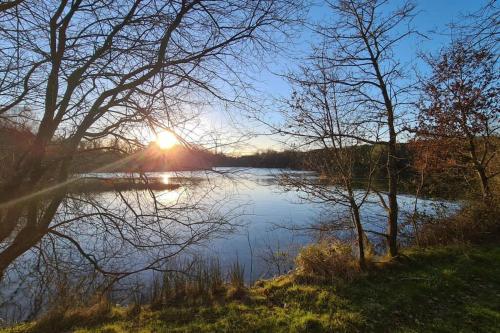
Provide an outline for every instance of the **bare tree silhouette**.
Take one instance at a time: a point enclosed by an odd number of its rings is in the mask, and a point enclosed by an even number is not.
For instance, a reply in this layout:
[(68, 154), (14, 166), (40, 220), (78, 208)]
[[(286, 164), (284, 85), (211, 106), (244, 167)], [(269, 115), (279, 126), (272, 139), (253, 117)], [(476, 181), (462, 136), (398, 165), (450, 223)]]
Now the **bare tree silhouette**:
[[(81, 148), (94, 141), (117, 143), (132, 150), (142, 147), (144, 131), (163, 129), (175, 132), (197, 115), (189, 109), (211, 99), (229, 103), (237, 101), (238, 92), (245, 86), (238, 70), (242, 64), (251, 65), (276, 46), (275, 35), (285, 33), (301, 7), (300, 1), (286, 0), (260, 1), (230, 1), (174, 0), (162, 1), (52, 0), (43, 2), (17, 1), (2, 3), (0, 14), (0, 118), (5, 127), (16, 128), (24, 119), (32, 122), (31, 137), (17, 147), (11, 164), (2, 166), (2, 178), (0, 184), (0, 274), (4, 275), (12, 263), (28, 252), (39, 253), (48, 248), (62, 259), (66, 248), (71, 248), (90, 266), (113, 281), (143, 270), (161, 270), (166, 260), (213, 233), (229, 228), (231, 214), (222, 216), (215, 205), (204, 205), (200, 196), (194, 195), (185, 200), (162, 200), (154, 191), (114, 192), (109, 198), (68, 194), (67, 188), (74, 178), (72, 165)], [(130, 257), (143, 252), (150, 253), (133, 265), (118, 266), (112, 259)], [(29, 107), (30, 113), (20, 111)]]

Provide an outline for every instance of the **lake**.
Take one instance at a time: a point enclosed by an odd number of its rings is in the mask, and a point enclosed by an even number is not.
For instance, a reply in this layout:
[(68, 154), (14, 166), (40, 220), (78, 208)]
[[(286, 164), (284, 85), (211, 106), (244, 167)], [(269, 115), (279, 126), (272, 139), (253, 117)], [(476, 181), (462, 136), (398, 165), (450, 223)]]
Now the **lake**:
[[(161, 191), (156, 195), (159, 201), (177, 203), (190, 199), (211, 206), (220, 211), (231, 215), (231, 222), (236, 226), (230, 231), (216, 234), (210, 239), (189, 249), (190, 254), (200, 254), (206, 257), (217, 257), (225, 268), (237, 261), (244, 267), (246, 280), (251, 281), (282, 273), (292, 268), (295, 255), (300, 247), (315, 240), (314, 235), (308, 229), (311, 225), (339, 218), (347, 212), (346, 207), (314, 203), (304, 200), (304, 193), (286, 190), (279, 183), (279, 177), (285, 173), (298, 177), (318, 178), (314, 172), (263, 168), (216, 168), (212, 171), (176, 172), (150, 172), (146, 176), (166, 182), (179, 183), (180, 187), (174, 190)], [(385, 230), (386, 214), (374, 195), (362, 208), (362, 218), (366, 228), (380, 232)], [(437, 209), (455, 209), (458, 205), (449, 201), (418, 199), (418, 211), (434, 214)], [(401, 194), (398, 198), (401, 218), (414, 210), (414, 196)], [(98, 177), (123, 177), (127, 175), (117, 173), (90, 175)], [(205, 198), (197, 199), (197, 192), (205, 194), (211, 192)], [(376, 243), (382, 247), (380, 240), (374, 239)]]
[[(161, 221), (162, 227), (171, 230), (169, 241), (186, 238), (193, 232), (193, 226), (182, 227), (183, 222), (200, 220), (217, 221), (221, 215), (228, 224), (221, 228), (216, 223), (213, 229), (194, 223), (197, 232), (205, 236), (188, 246), (171, 245), (163, 249), (130, 247), (131, 240), (156, 243), (164, 241), (153, 225), (134, 230), (134, 218), (129, 209), (149, 211), (147, 205), (152, 205), (148, 191), (102, 192), (74, 195), (74, 200), (78, 201), (77, 212), (68, 210), (64, 204), (60, 213), (61, 219), (67, 219), (91, 212), (95, 203), (107, 209), (123, 213), (125, 226), (104, 222), (92, 224), (92, 220), (82, 220), (61, 227), (62, 232), (78, 239), (84, 251), (95, 254), (94, 258), (107, 267), (119, 267), (132, 271), (156, 256), (174, 254), (182, 250), (180, 257), (185, 259), (194, 257), (217, 258), (224, 270), (237, 262), (243, 267), (246, 281), (250, 282), (286, 272), (293, 268), (294, 257), (300, 247), (315, 240), (316, 235), (307, 229), (320, 222), (335, 221), (346, 213), (345, 207), (314, 203), (304, 200), (304, 193), (286, 189), (280, 185), (279, 177), (285, 173), (296, 177), (319, 178), (314, 172), (273, 169), (257, 169), (217, 168), (210, 171), (176, 172), (149, 172), (146, 177), (166, 183), (179, 185), (174, 189), (154, 191), (154, 195), (157, 201), (166, 207), (172, 221)], [(41, 307), (46, 300), (36, 304), (38, 293), (51, 293), (48, 289), (38, 290), (35, 283), (39, 272), (29, 271), (39, 255), (36, 249), (21, 257), (17, 268), (5, 280), (1, 291), (3, 304), (0, 314), (4, 318), (25, 319), (26, 308)], [(39, 247), (46, 247), (50, 258), (50, 247), (57, 248), (59, 260), (70, 267), (67, 279), (72, 281), (95, 276), (92, 266), (82, 258), (70, 242), (47, 242)], [(385, 230), (386, 214), (374, 195), (362, 208), (362, 218), (366, 228), (381, 232)], [(130, 275), (121, 281), (121, 286), (116, 294), (118, 303), (123, 295), (130, 295), (130, 286), (135, 283), (147, 284), (157, 274), (148, 271)], [(419, 199), (418, 210), (432, 215), (441, 209), (455, 210), (459, 204), (452, 202)], [(401, 194), (398, 198), (401, 217), (413, 210), (414, 196)], [(88, 178), (126, 178), (133, 179), (136, 175), (116, 173), (111, 174), (99, 173), (82, 175)], [(121, 198), (142, 198), (132, 207), (123, 205)], [(119, 234), (129, 235), (130, 240), (126, 242), (120, 240)], [(373, 238), (375, 244), (383, 246), (379, 239)], [(411, 232), (411, 228), (402, 226), (407, 232)], [(340, 235), (348, 235), (350, 231), (346, 230)], [(195, 206), (202, 209), (184, 209)]]

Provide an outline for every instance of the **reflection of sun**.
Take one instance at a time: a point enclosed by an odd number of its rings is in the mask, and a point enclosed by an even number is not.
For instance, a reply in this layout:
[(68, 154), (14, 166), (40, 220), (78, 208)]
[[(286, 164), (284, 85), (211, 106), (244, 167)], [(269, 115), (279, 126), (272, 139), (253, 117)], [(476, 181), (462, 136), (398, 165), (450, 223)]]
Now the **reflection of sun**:
[(160, 203), (164, 204), (165, 205), (172, 205), (177, 203), (181, 200), (181, 196), (183, 192), (182, 188), (176, 188), (178, 189), (162, 191), (157, 197)]
[(168, 132), (162, 132), (158, 134), (156, 138), (156, 142), (161, 149), (168, 149), (172, 147), (178, 143), (177, 139), (172, 133)]

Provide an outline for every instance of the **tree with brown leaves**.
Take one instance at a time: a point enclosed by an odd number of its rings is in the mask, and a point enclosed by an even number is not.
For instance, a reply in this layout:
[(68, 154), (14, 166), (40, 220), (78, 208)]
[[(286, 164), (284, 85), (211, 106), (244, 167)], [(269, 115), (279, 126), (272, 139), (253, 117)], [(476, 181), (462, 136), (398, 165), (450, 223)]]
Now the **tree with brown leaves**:
[(418, 137), (423, 140), (435, 140), (441, 143), (440, 151), (446, 151), (447, 155), (446, 160), (454, 160), (457, 166), (474, 171), (477, 176), (483, 198), (490, 201), (492, 195), (489, 181), (499, 173), (491, 168), (497, 152), (498, 137), (500, 126), (499, 122), (500, 110), (499, 106), (500, 78), (498, 63), (498, 57), (488, 48), (479, 48), (459, 40), (434, 57), (426, 57), (432, 71), (423, 84), (423, 93), (418, 120)]

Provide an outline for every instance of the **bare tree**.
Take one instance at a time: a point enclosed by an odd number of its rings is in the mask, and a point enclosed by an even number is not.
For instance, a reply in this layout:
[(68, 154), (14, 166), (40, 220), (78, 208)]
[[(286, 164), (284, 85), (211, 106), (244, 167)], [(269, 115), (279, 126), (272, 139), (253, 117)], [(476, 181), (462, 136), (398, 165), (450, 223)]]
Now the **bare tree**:
[(2, 1), (2, 3), (0, 5), (0, 12), (5, 11), (9, 9), (13, 8), (22, 2), (24, 0), (15, 0), (11, 1)]
[[(357, 108), (356, 97), (351, 88), (337, 83), (337, 70), (334, 66), (331, 70), (325, 53), (316, 57), (313, 63), (303, 67), (296, 73), (288, 76), (294, 90), (282, 113), (284, 123), (274, 127), (276, 132), (285, 135), (293, 145), (311, 150), (309, 159), (305, 161), (305, 167), (320, 171), (322, 177), (320, 181), (306, 177), (297, 177), (289, 174), (281, 179), (285, 186), (299, 189), (306, 194), (305, 199), (315, 202), (324, 203), (346, 210), (349, 217), (347, 227), (343, 218), (333, 222), (339, 230), (355, 229), (357, 249), (359, 254), (359, 264), (362, 269), (366, 268), (365, 256), (367, 240), (360, 213), (361, 207), (366, 202), (370, 192), (372, 177), (376, 167), (376, 160), (372, 145), (365, 144), (364, 140), (372, 140), (378, 137), (377, 128), (366, 126), (361, 117), (364, 108)], [(355, 169), (361, 165), (366, 166), (364, 179)]]
[(500, 11), (498, 8), (498, 2), (495, 0), (488, 0), (485, 5), (476, 11), (462, 16), (458, 22), (459, 23), (450, 24), (451, 30), (459, 34), (465, 42), (476, 48), (486, 48), (498, 53), (498, 42), (500, 35)]
[(388, 1), (380, 0), (359, 1), (355, 0), (327, 1), (333, 17), (332, 22), (313, 27), (322, 39), (321, 45), (312, 57), (321, 57), (326, 69), (335, 69), (336, 75), (327, 78), (326, 84), (339, 86), (350, 90), (352, 107), (357, 109), (359, 118), (350, 120), (361, 129), (373, 131), (372, 136), (355, 134), (348, 132), (338, 133), (334, 135), (360, 143), (379, 144), (386, 147), (387, 159), (387, 196), (379, 194), (380, 200), (388, 215), (386, 240), (389, 254), (395, 257), (398, 253), (397, 237), (398, 231), (398, 157), (397, 152), (398, 134), (401, 130), (400, 117), (409, 103), (410, 86), (404, 71), (404, 67), (399, 61), (395, 51), (399, 44), (415, 32), (407, 26), (414, 16), (415, 6), (410, 3), (406, 3), (395, 9), (387, 8)]
[[(187, 111), (207, 100), (234, 101), (242, 84), (238, 72), (239, 66), (259, 57), (274, 46), (273, 37), (291, 22), (300, 8), (300, 1), (233, 1), (171, 0), (165, 1), (51, 0), (47, 1), (18, 1), (2, 5), (0, 15), (0, 117), (6, 122), (16, 124), (26, 117), (19, 110), (26, 106), (32, 109), (28, 119), (35, 124), (32, 139), (25, 147), (18, 146), (15, 160), (0, 185), (0, 275), (4, 274), (13, 262), (47, 241), (57, 245), (51, 249), (72, 248), (97, 271), (115, 280), (138, 271), (161, 268), (164, 262), (184, 249), (226, 226), (228, 221), (217, 214), (215, 205), (193, 212), (201, 203), (201, 197), (182, 201), (158, 198), (158, 194), (151, 191), (112, 194), (110, 198), (80, 196), (67, 193), (72, 180), (73, 163), (84, 143), (105, 139), (138, 149), (143, 145), (144, 133), (163, 129), (175, 132), (195, 115)], [(147, 262), (120, 268), (111, 259), (150, 250)]]

